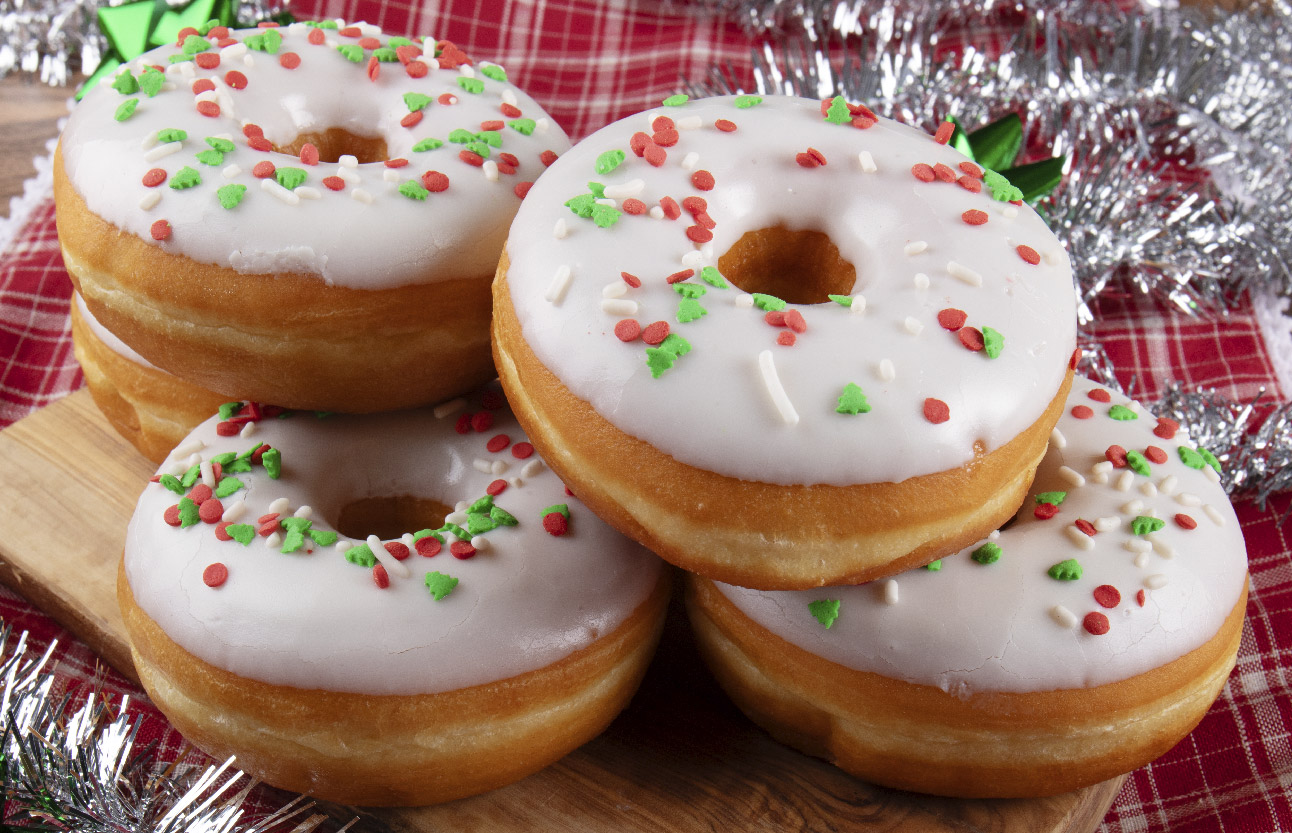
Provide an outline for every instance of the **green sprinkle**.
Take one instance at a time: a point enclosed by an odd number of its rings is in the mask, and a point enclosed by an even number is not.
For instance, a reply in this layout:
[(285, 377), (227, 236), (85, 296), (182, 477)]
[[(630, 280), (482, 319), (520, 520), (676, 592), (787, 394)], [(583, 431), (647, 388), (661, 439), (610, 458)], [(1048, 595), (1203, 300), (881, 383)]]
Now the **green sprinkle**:
[(942, 568), (942, 561), (943, 560), (939, 559), (924, 565), (924, 569), (933, 572), (940, 571)]
[(169, 183), (169, 187), (176, 190), (181, 190), (196, 186), (201, 184), (201, 175), (197, 170), (188, 166), (184, 166), (172, 176)]
[(396, 47), (414, 45), (412, 41), (408, 38), (400, 36), (393, 36), (389, 38), (388, 43), (390, 47)]
[(675, 94), (665, 98), (662, 102), (663, 105), (673, 107), (684, 105), (689, 100), (689, 96), (684, 94)]
[(700, 276), (701, 280), (713, 287), (718, 288), (729, 288), (727, 283), (717, 268), (712, 266), (706, 266), (701, 269)]
[(482, 81), (476, 78), (471, 78), (464, 76), (458, 76), (455, 80), (460, 88), (469, 93), (476, 94), (481, 94), (484, 90), (484, 85)]
[(1061, 505), (1066, 498), (1066, 491), (1051, 491), (1038, 493), (1035, 497), (1036, 504), (1050, 504), (1056, 506)]
[(706, 289), (702, 286), (695, 284), (680, 282), (673, 285), (674, 291), (685, 298), (690, 298), (692, 299), (701, 297), (706, 294)]
[(1136, 420), (1138, 417), (1136, 413), (1128, 407), (1118, 404), (1110, 406), (1108, 416), (1115, 420), (1124, 421)]
[(119, 122), (124, 121), (133, 115), (140, 99), (131, 98), (124, 101), (119, 105), (114, 113), (114, 119)]
[(200, 518), (198, 506), (193, 500), (187, 497), (180, 498), (178, 506), (181, 528), (187, 528), (200, 522)]
[(236, 453), (229, 451), (214, 456), (210, 459), (212, 463), (218, 463), (222, 466), (226, 466), (236, 458)]
[(1132, 450), (1127, 452), (1126, 457), (1127, 467), (1140, 475), (1151, 476), (1151, 467), (1148, 460), (1141, 452)]
[(664, 349), (679, 357), (686, 355), (692, 348), (691, 344), (682, 336), (675, 334), (669, 334), (659, 346), (660, 349)]
[(285, 554), (300, 550), (303, 546), (305, 541), (305, 536), (301, 531), (295, 530), (289, 530), (284, 537), (283, 543), (279, 551)]
[(341, 44), (336, 47), (337, 51), (341, 54), (348, 60), (352, 62), (358, 63), (362, 61), (364, 56), (364, 52), (362, 48), (356, 44)]
[(697, 320), (707, 314), (707, 310), (697, 301), (690, 297), (680, 300), (676, 316), (678, 323), (688, 323)]
[(500, 82), (507, 82), (507, 75), (503, 67), (495, 64), (482, 64), (479, 69), (481, 73), (487, 77)]
[(436, 601), (440, 601), (451, 593), (459, 583), (459, 579), (436, 571), (426, 573), (424, 582), (428, 590)]
[(176, 64), (184, 62), (188, 62), (193, 60), (192, 56), (181, 52), (170, 56), (168, 60), (169, 64)]
[(785, 301), (775, 296), (761, 293), (754, 293), (752, 296), (754, 303), (761, 309), (765, 311), (778, 311), (783, 309), (788, 305)]
[[(305, 21), (304, 25), (315, 28), (326, 29), (338, 29), (338, 25), (335, 20), (318, 20), (314, 21)], [(395, 39), (391, 38), (392, 44)]]
[(976, 562), (980, 564), (986, 565), (994, 563), (1000, 559), (1002, 552), (1001, 548), (996, 543), (988, 542), (975, 549), (971, 554), (971, 558)]
[(1218, 473), (1223, 473), (1220, 461), (1213, 453), (1206, 449), (1199, 447), (1198, 454)]
[(491, 153), (490, 145), (483, 141), (473, 140), (465, 145), (465, 149), (478, 155), (486, 159), (490, 157)]
[(281, 519), (280, 524), (283, 528), (290, 531), (303, 532), (307, 531), (312, 525), (312, 521), (307, 518), (294, 516)]
[(519, 118), (508, 122), (508, 126), (527, 136), (532, 135), (536, 127), (536, 123), (533, 119), (527, 118)]
[[(272, 28), (262, 30), (259, 34), (246, 37), (243, 41), (248, 48), (276, 55), (282, 43), (282, 35)], [(362, 49), (356, 45), (347, 45), (359, 49), (362, 58)], [(338, 46), (338, 50), (343, 48)]]
[(443, 141), (435, 138), (428, 137), (417, 142), (413, 147), (413, 152), (423, 152), (437, 149), (443, 145)]
[(290, 167), (278, 167), (275, 171), (275, 178), (279, 185), (289, 190), (293, 190), (303, 184), (307, 180), (308, 176), (307, 172), (302, 168)]
[(321, 546), (330, 546), (334, 544), (339, 537), (336, 531), (315, 529), (311, 527), (308, 531), (308, 536)]
[(248, 473), (252, 471), (252, 466), (247, 458), (237, 458), (224, 466), (224, 474), (243, 473)]
[(165, 76), (163, 72), (150, 66), (146, 68), (141, 74), (139, 78), (139, 85), (141, 90), (149, 97), (155, 97), (160, 91), (165, 81)]
[(220, 19), (211, 19), (197, 27), (199, 32), (203, 37), (207, 36), (212, 28), (221, 25)]
[(830, 294), (827, 297), (832, 301), (844, 307), (850, 308), (853, 303), (853, 296)]
[(425, 537), (432, 537), (439, 541), (442, 545), (444, 542), (443, 536), (434, 530), (424, 529), (411, 534), (415, 543)]
[(264, 452), (261, 459), (261, 463), (264, 468), (267, 475), (272, 479), (278, 479), (281, 474), (281, 452), (275, 448), (270, 448)]
[(213, 149), (222, 153), (228, 153), (235, 151), (235, 146), (233, 142), (227, 139), (218, 137), (206, 137), (205, 142)]
[(1051, 566), (1047, 572), (1050, 577), (1056, 580), (1063, 581), (1073, 581), (1078, 580), (1082, 577), (1083, 569), (1079, 562), (1075, 559), (1067, 559)]
[(490, 510), (490, 518), (496, 523), (501, 526), (516, 526), (520, 523), (515, 517), (505, 510), (495, 505)]
[(1187, 466), (1194, 469), (1200, 469), (1207, 464), (1206, 460), (1198, 450), (1192, 449), (1185, 446), (1179, 446), (1177, 450), (1181, 461)]
[(250, 545), (255, 536), (255, 528), (249, 524), (233, 524), (226, 527), (225, 531), (232, 539), (245, 546)]
[(984, 326), (981, 329), (984, 340), (984, 351), (989, 359), (996, 359), (1000, 354), (1003, 348), (1003, 335), (991, 327)]
[(424, 201), (427, 197), (429, 192), (419, 181), (410, 179), (402, 183), (398, 189), (399, 193), (408, 198), (419, 201)]
[(453, 534), (455, 538), (461, 540), (468, 540), (470, 537), (464, 529), (456, 524), (448, 522), (445, 522), (441, 528), (436, 532)]
[(346, 550), (344, 556), (347, 561), (362, 567), (369, 568), (373, 567), (377, 562), (375, 555), (372, 552), (370, 547), (366, 544), (358, 544)]
[(185, 472), (180, 481), (184, 489), (189, 489), (196, 483), (201, 474), (199, 464), (194, 464)]
[(599, 182), (591, 181), (586, 184), (595, 199), (604, 199), (605, 185)]
[(852, 120), (852, 115), (847, 103), (843, 96), (835, 96), (832, 101), (825, 116), (825, 120), (831, 123), (841, 125), (846, 124), (850, 124)]
[(991, 190), (993, 198), (999, 201), (1013, 201), (1022, 200), (1023, 196), (1022, 191), (1013, 185), (1002, 175), (989, 168), (985, 168), (983, 182)]
[(217, 191), (217, 198), (224, 209), (232, 209), (239, 205), (245, 195), (248, 186), (235, 183), (231, 183), (220, 187)]
[(1157, 531), (1161, 529), (1166, 525), (1163, 519), (1147, 516), (1137, 516), (1131, 523), (1132, 532), (1136, 535), (1146, 535)]
[(198, 35), (188, 35), (185, 39), (181, 47), (184, 53), (191, 56), (211, 49), (211, 44), (207, 39)]
[(738, 95), (734, 101), (734, 106), (740, 109), (747, 109), (762, 103), (763, 100), (761, 96), (753, 95)]
[(162, 474), (159, 479), (160, 485), (178, 495), (184, 495), (186, 490), (182, 485), (179, 479), (169, 474)]
[(200, 163), (211, 166), (219, 166), (223, 164), (223, 160), (224, 154), (215, 150), (209, 149), (198, 152), (195, 157)]
[(555, 504), (544, 509), (539, 513), (540, 518), (545, 517), (554, 512), (561, 514), (566, 520), (570, 520), (570, 513), (567, 504)]
[(124, 71), (114, 79), (111, 87), (124, 95), (131, 95), (139, 91), (139, 84), (136, 78), (128, 71)]
[(468, 514), (481, 513), (488, 512), (494, 504), (492, 496), (486, 495), (473, 503), (467, 510)]
[(691, 344), (678, 334), (670, 334), (656, 347), (646, 349), (647, 359), (647, 364), (651, 371), (653, 378), (660, 378), (664, 372), (670, 369), (678, 358), (691, 351)]
[(230, 401), (221, 404), (218, 408), (218, 415), (221, 420), (227, 420), (239, 412), (243, 405), (242, 401)]
[(228, 476), (224, 476), (220, 480), (213, 492), (214, 496), (222, 499), (245, 487), (243, 482), (236, 477)]
[(592, 214), (593, 221), (599, 228), (608, 228), (614, 225), (619, 220), (622, 215), (620, 211), (610, 206), (597, 203), (593, 205)]
[(467, 530), (470, 536), (473, 536), (486, 533), (498, 527), (498, 524), (487, 514), (476, 513), (468, 515)]
[(502, 148), (502, 139), (501, 135), (498, 131), (486, 130), (475, 134), (476, 140), (483, 142), (494, 148)]
[(159, 143), (183, 142), (187, 137), (187, 132), (181, 129), (171, 128), (164, 128), (158, 132), (157, 139)]
[(820, 599), (808, 603), (808, 610), (814, 618), (828, 630), (840, 614), (841, 600), (825, 599)]
[(616, 169), (625, 159), (626, 155), (622, 150), (616, 149), (612, 149), (602, 153), (596, 158), (594, 166), (597, 173), (601, 175), (605, 175), (610, 173)]
[(412, 92), (408, 92), (403, 95), (403, 99), (410, 112), (420, 111), (431, 103), (433, 99), (429, 96), (420, 93)]
[(465, 144), (475, 140), (475, 134), (467, 130), (461, 128), (457, 128), (450, 132), (448, 136), (448, 141), (457, 144)]
[(583, 194), (567, 201), (563, 204), (570, 208), (573, 213), (582, 218), (591, 218), (596, 204), (596, 198), (590, 194)]
[(870, 412), (871, 408), (862, 389), (854, 383), (849, 382), (844, 387), (839, 397), (836, 412), (842, 414), (855, 415)]
[(397, 52), (394, 48), (385, 47), (374, 50), (373, 55), (379, 62), (386, 63), (391, 63), (399, 60)]

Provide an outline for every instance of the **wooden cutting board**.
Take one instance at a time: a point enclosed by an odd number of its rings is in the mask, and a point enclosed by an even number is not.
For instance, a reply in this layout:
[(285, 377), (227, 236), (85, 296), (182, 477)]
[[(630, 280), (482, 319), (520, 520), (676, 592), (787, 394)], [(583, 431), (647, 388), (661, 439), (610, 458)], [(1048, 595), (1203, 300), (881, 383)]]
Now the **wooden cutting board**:
[[(683, 833), (718, 830), (775, 832), (857, 830), (915, 833), (1088, 833), (1097, 827), (1120, 788), (1123, 777), (1059, 797), (1031, 800), (952, 800), (887, 790), (854, 779), (829, 765), (777, 744), (734, 709), (700, 663), (679, 607), (674, 604), (657, 657), (632, 705), (603, 735), (542, 772), (496, 792), (432, 808), (383, 810), (359, 814), (366, 820), (356, 830), (523, 832), (537, 830)], [(0, 578), (71, 630), (127, 677), (135, 678), (114, 594), (115, 569), (134, 502), (154, 467), (112, 430), (84, 389), (0, 431)], [(338, 819), (355, 815), (349, 808), (329, 808)]]

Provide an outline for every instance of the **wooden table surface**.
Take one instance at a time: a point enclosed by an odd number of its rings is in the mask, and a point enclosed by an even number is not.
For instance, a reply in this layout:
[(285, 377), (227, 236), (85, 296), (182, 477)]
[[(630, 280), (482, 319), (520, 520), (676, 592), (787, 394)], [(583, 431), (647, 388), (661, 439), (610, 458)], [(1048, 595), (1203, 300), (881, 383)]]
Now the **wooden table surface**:
[(67, 111), (67, 101), (74, 93), (76, 86), (52, 87), (27, 74), (14, 73), (0, 79), (0, 217), (10, 217), (10, 198), (22, 195), (24, 182), (35, 174), (33, 157), (46, 155), (46, 141), (58, 134), (58, 121)]

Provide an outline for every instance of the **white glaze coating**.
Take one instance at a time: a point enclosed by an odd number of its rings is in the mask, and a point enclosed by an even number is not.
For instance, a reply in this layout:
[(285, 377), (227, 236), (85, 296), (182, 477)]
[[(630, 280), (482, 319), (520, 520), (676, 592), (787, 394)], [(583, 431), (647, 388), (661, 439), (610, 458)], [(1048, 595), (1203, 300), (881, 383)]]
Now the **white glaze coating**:
[[(348, 287), (381, 288), (427, 280), (488, 274), (493, 270), (510, 222), (520, 202), (514, 190), (518, 183), (534, 180), (543, 170), (542, 151), (564, 152), (569, 139), (530, 98), (513, 85), (485, 76), (482, 65), (440, 69), (432, 57), (428, 75), (410, 78), (401, 62), (381, 63), (377, 83), (368, 80), (369, 49), (358, 64), (345, 59), (334, 47), (358, 41), (327, 29), (325, 44), (308, 43), (309, 26), (295, 24), (279, 29), (284, 39), (277, 54), (245, 49), (241, 43), (222, 49), (220, 66), (210, 71), (188, 63), (167, 64), (180, 49), (170, 44), (148, 53), (127, 67), (137, 76), (148, 64), (166, 65), (169, 88), (150, 98), (143, 92), (123, 96), (106, 78), (74, 109), (60, 143), (70, 181), (93, 213), (152, 244), (151, 227), (156, 220), (169, 220), (173, 236), (159, 244), (166, 250), (248, 274), (293, 271), (320, 275), (327, 282)], [(384, 137), (390, 159), (408, 158), (408, 166), (392, 170), (379, 160), (348, 168), (336, 162), (307, 166), (294, 156), (251, 149), (241, 130), (248, 123), (259, 125), (270, 142), (285, 146), (301, 133), (339, 127), (358, 135)], [(505, 97), (537, 126), (529, 137), (508, 126), (498, 131), (502, 146), (491, 150), (491, 160), (506, 151), (520, 160), (516, 173), (489, 180), (486, 169), (458, 160), (463, 145), (446, 141), (455, 128), (478, 132), (483, 121), (517, 121), (501, 112)], [(306, 171), (308, 178), (288, 205), (282, 189), (266, 190), (252, 168), (264, 160)], [(449, 176), (450, 187), (419, 202), (399, 194), (399, 185), (434, 169)], [(146, 156), (163, 152), (149, 139), (165, 127), (182, 129), (188, 134), (175, 151), (150, 161)], [(200, 115), (191, 86), (196, 79), (215, 81), (216, 91), (201, 93), (222, 108), (218, 117)], [(196, 160), (210, 136), (223, 136), (236, 146), (211, 166)], [(431, 96), (420, 123), (408, 129), (399, 123), (410, 111), (404, 93)], [(247, 186), (241, 203), (226, 211), (217, 198), (217, 188), (231, 184)], [(169, 188), (175, 174), (186, 165), (201, 173), (201, 185), (181, 190)], [(144, 174), (156, 166), (168, 172), (167, 182), (152, 189), (141, 184)], [(126, 99), (139, 100), (133, 116), (118, 123), (113, 114)], [(232, 89), (223, 79), (231, 69), (246, 75), (246, 89)], [(414, 151), (414, 145), (429, 137), (446, 142), (438, 150)], [(457, 84), (465, 76), (483, 83), (483, 92), (474, 95)], [(291, 51), (302, 59), (295, 70), (280, 66), (279, 57)], [(347, 184), (333, 192), (321, 181), (340, 173)], [(359, 23), (364, 35), (386, 42), (377, 27)], [(145, 210), (140, 201), (154, 195), (161, 199)], [(455, 95), (457, 104), (439, 103), (442, 93)], [(253, 32), (233, 31), (239, 39)]]
[[(273, 481), (260, 466), (237, 476), (246, 486), (222, 501), (225, 511), (244, 500), (239, 522), (254, 525), (274, 501), (284, 500), (288, 516), (309, 505), (314, 526), (332, 530), (343, 506), (366, 496), (419, 495), (451, 507), (482, 498), (492, 480), (524, 476), (524, 484), (508, 486), (494, 501), (520, 522), (481, 533), (485, 542), (476, 556), (461, 561), (449, 552), (450, 534), (440, 554), (427, 558), (414, 551), (402, 564), (412, 572), (405, 578), (390, 570), (390, 587), (377, 588), (371, 569), (348, 562), (335, 544), (284, 554), (258, 536), (248, 545), (217, 539), (214, 525), (202, 523), (182, 529), (166, 525), (162, 514), (180, 498), (156, 482), (145, 488), (127, 532), (125, 566), (137, 604), (180, 646), (213, 665), (266, 683), (370, 694), (409, 694), (445, 691), (506, 678), (551, 664), (614, 630), (651, 594), (663, 565), (654, 555), (610, 529), (570, 496), (552, 471), (513, 456), (511, 449), (524, 438), (508, 410), (492, 410), (496, 423), (483, 433), (458, 434), (454, 427), (462, 413), (482, 413), (478, 395), (456, 411), (452, 407), (375, 415), (317, 418), (311, 414), (257, 421), (251, 438), (217, 436), (218, 417), (201, 424), (181, 445), (180, 470), (188, 466), (196, 439), (202, 459), (264, 443), (282, 451), (282, 477)], [(567, 504), (571, 515), (568, 533), (557, 538), (544, 530), (541, 512), (553, 504)], [(431, 570), (461, 580), (449, 595), (436, 602), (423, 583)], [(216, 561), (228, 566), (228, 581), (214, 589), (203, 584), (203, 570)], [(512, 446), (495, 454), (486, 450), (487, 440), (500, 433), (510, 436)], [(505, 474), (481, 473), (477, 461), (508, 465)], [(176, 461), (168, 461), (159, 472), (174, 471)]]
[[(817, 101), (770, 97), (750, 109), (737, 108), (730, 96), (652, 110), (678, 122), (698, 116), (700, 127), (682, 130), (663, 165), (656, 168), (628, 148), (633, 133), (651, 131), (649, 114), (636, 115), (596, 132), (559, 160), (526, 197), (507, 241), (509, 290), (528, 345), (565, 386), (618, 428), (685, 463), (729, 476), (762, 482), (841, 485), (899, 480), (961, 466), (972, 457), (975, 440), (996, 449), (1037, 419), (1059, 388), (1075, 344), (1075, 305), (1068, 255), (1033, 210), (994, 201), (988, 189), (976, 194), (951, 182), (921, 183), (910, 170), (918, 162), (956, 167), (965, 157), (920, 132), (886, 120), (864, 130), (823, 121)], [(793, 347), (777, 345), (778, 332), (740, 289), (705, 286), (699, 276), (747, 232), (777, 225), (825, 232), (857, 271), (857, 312), (837, 304), (795, 305), (808, 325)], [(625, 214), (609, 229), (575, 216), (563, 203), (586, 192), (589, 180), (629, 189), (649, 208), (665, 197), (703, 196), (715, 226), (711, 243), (695, 244), (687, 236), (690, 214), (671, 220)], [(636, 303), (639, 323), (665, 320), (694, 347), (659, 378), (652, 378), (642, 340), (622, 344), (612, 331), (620, 316), (604, 310), (602, 290), (625, 271), (644, 282), (623, 298)], [(970, 327), (990, 326), (1004, 335), (1004, 350), (996, 360), (965, 349), (954, 334), (937, 325), (937, 312), (948, 307), (966, 311)], [(694, 267), (706, 316), (686, 324), (677, 319), (681, 299), (665, 277)], [(786, 419), (764, 380), (758, 355), (770, 349), (778, 380), (798, 421)], [(861, 386), (873, 410), (857, 416), (836, 414), (837, 398), (850, 381)], [(952, 418), (939, 426), (923, 419), (923, 402), (929, 396), (947, 402)], [(717, 187), (700, 192), (681, 161), (697, 153), (696, 169), (712, 173)], [(625, 151), (625, 161), (607, 175), (595, 173), (594, 160), (613, 149)], [(545, 298), (558, 269), (570, 269), (569, 283), (560, 299)], [(828, 164), (810, 169), (796, 164), (796, 153), (820, 149)], [(971, 227), (960, 216), (971, 208), (988, 212), (988, 224)], [(1028, 264), (1015, 249), (1025, 243), (1043, 256), (1040, 265)], [(565, 236), (552, 233), (556, 217), (567, 220)], [(735, 133), (715, 128), (718, 118), (736, 123)], [(907, 245), (919, 241), (926, 247), (908, 254)], [(864, 169), (862, 150), (878, 170)]]
[[(1154, 435), (1157, 422), (1142, 411), (1137, 420), (1124, 422), (1107, 417), (1110, 406), (1087, 398), (1095, 383), (1077, 377), (1059, 426), (1066, 447), (1052, 443), (1031, 490), (1014, 523), (993, 538), (1002, 551), (999, 561), (984, 565), (970, 558), (978, 544), (942, 560), (939, 572), (918, 568), (895, 577), (901, 593), (897, 604), (886, 604), (883, 582), (807, 591), (761, 592), (720, 584), (718, 588), (750, 618), (792, 643), (841, 665), (966, 695), (983, 691), (1025, 692), (1087, 687), (1119, 681), (1168, 663), (1210, 640), (1232, 609), (1246, 582), (1246, 552), (1240, 526), (1224, 492), (1212, 479), (1182, 463), (1176, 447), (1191, 447), (1183, 430), (1170, 441)], [(1223, 523), (1160, 492), (1135, 504), (1115, 485), (1122, 468), (1101, 484), (1088, 475), (1083, 486), (1073, 488), (1058, 471), (1063, 466), (1089, 474), (1113, 443), (1138, 452), (1155, 445), (1169, 454), (1166, 464), (1151, 464), (1152, 475), (1131, 474), (1137, 484), (1175, 477), (1181, 490), (1198, 495)], [(1045, 521), (1035, 517), (1035, 494), (1066, 490), (1057, 515)], [(840, 599), (839, 616), (827, 630), (808, 610), (812, 600)], [(1063, 582), (1047, 575), (1051, 566), (1072, 557), (1084, 567), (1079, 580)], [(1133, 516), (1152, 514), (1166, 521), (1164, 528), (1146, 537), (1131, 533)], [(1121, 603), (1109, 610), (1095, 600), (1093, 590), (1107, 584), (1120, 591)], [(1106, 614), (1111, 628), (1101, 636), (1086, 631), (1082, 621), (1091, 612)], [(1072, 526), (1077, 519), (1089, 520), (1098, 532), (1092, 538)], [(1071, 414), (1073, 405), (1093, 407), (1094, 417), (1082, 420)], [(1173, 518), (1186, 512), (1198, 525), (1186, 531)], [(1113, 393), (1112, 404), (1129, 404), (1125, 398)], [(1143, 607), (1136, 600), (1141, 589), (1145, 595)]]

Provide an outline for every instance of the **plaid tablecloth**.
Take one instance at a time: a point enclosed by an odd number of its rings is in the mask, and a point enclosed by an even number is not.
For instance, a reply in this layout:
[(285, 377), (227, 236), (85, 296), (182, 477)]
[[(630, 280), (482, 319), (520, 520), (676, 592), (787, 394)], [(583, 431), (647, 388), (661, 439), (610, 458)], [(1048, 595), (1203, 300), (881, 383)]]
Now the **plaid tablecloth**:
[[(691, 79), (702, 79), (713, 64), (730, 67), (737, 77), (749, 67), (750, 41), (737, 24), (677, 0), (663, 5), (647, 0), (493, 0), (427, 0), (419, 5), (408, 0), (297, 0), (292, 9), (301, 17), (340, 17), (377, 23), (390, 33), (429, 34), (454, 41), (473, 57), (497, 61), (577, 139), (609, 121), (652, 106)], [(1292, 681), (1292, 495), (1282, 495), (1263, 510), (1248, 501), (1237, 505), (1249, 551), (1252, 589), (1237, 668), (1222, 695), (1198, 729), (1159, 761), (1132, 774), (1102, 825), (1103, 831), (1143, 831), (1261, 833), (1292, 829)], [(80, 387), (81, 377), (73, 357), (68, 321), (69, 282), (58, 252), (49, 187), (39, 182), (35, 197), (20, 206), (18, 221), (0, 229), (0, 427)], [(1233, 398), (1248, 399), (1260, 388), (1285, 399), (1271, 361), (1273, 339), (1289, 339), (1288, 333), (1262, 334), (1255, 309), (1248, 307), (1220, 319), (1193, 319), (1140, 298), (1103, 299), (1093, 328), (1125, 381), (1136, 376), (1149, 399), (1170, 379), (1212, 387)], [(54, 667), (67, 687), (81, 685), (96, 674), (91, 651), (18, 596), (0, 587), (0, 617), (18, 629), (29, 630), (35, 646), (59, 639)], [(163, 753), (179, 750), (180, 738), (128, 682), (109, 670), (101, 683), (109, 693), (131, 693), (145, 722), (145, 736), (161, 740)]]

